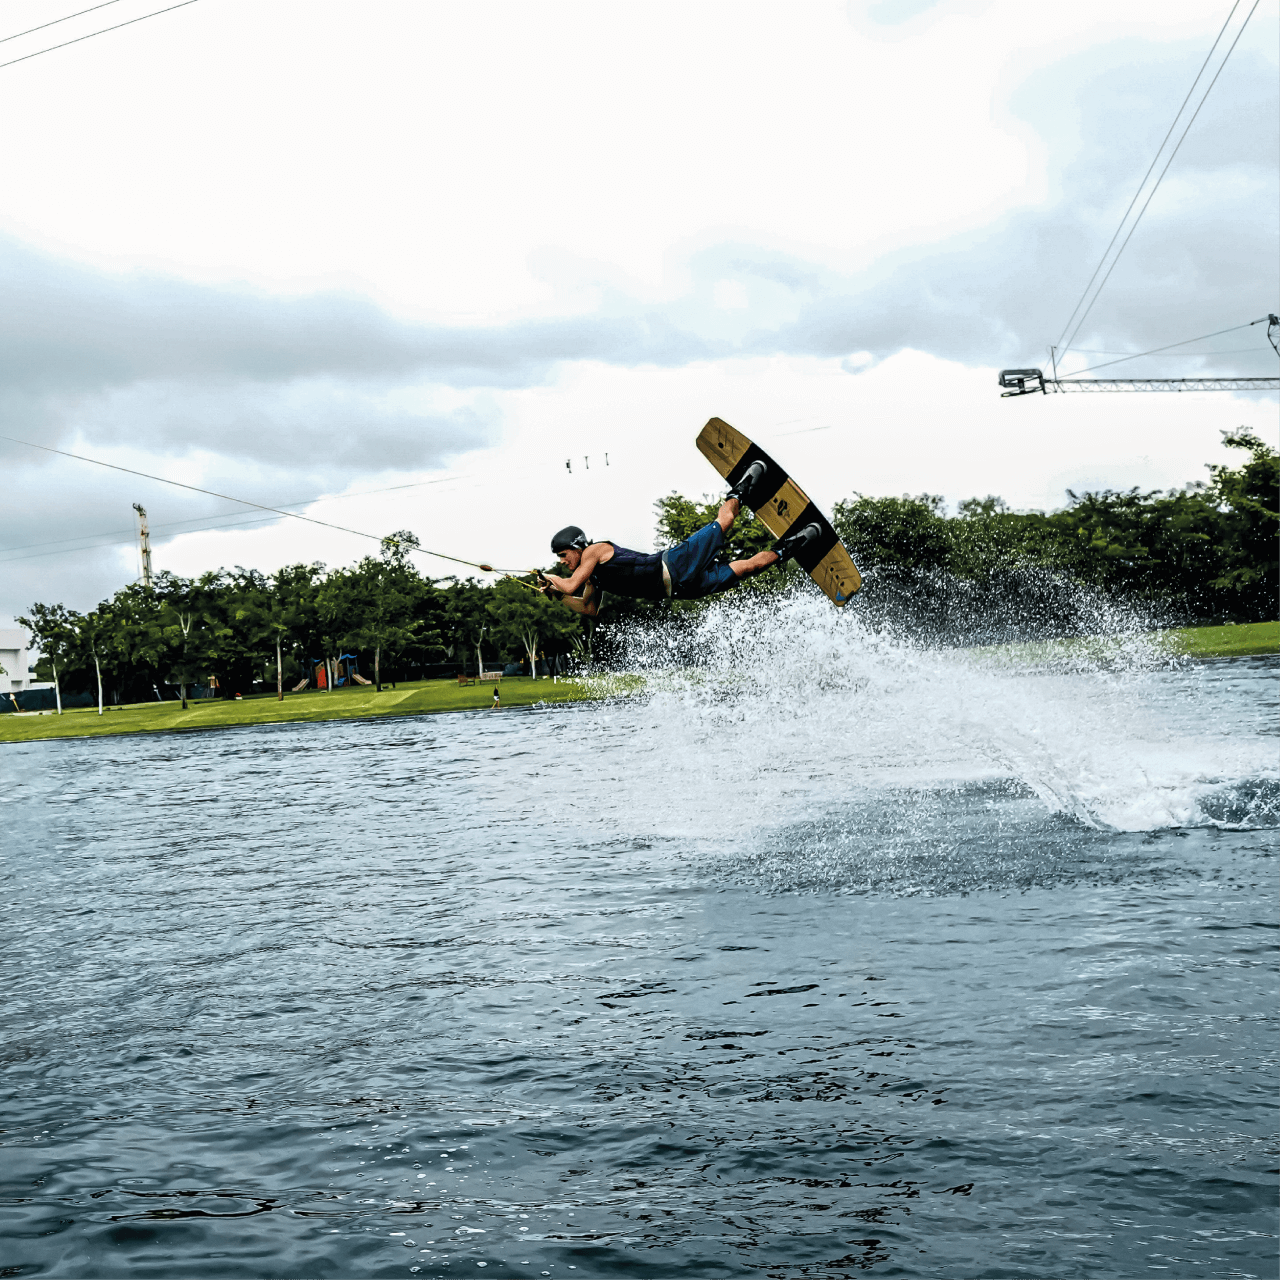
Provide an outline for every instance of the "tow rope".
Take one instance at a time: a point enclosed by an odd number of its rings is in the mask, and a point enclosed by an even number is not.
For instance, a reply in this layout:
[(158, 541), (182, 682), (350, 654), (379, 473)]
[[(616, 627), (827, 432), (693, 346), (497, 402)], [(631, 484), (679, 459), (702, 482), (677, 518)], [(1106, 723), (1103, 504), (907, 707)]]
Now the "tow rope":
[[(295, 519), (385, 543), (389, 541), (396, 542), (395, 538), (387, 538), (258, 503), (85, 456), (0, 434), (0, 439), (133, 475), (282, 516)], [(408, 548), (421, 554), (480, 569), (485, 572), (513, 576), (510, 572), (495, 568), (491, 565), (472, 561), (420, 547)]]

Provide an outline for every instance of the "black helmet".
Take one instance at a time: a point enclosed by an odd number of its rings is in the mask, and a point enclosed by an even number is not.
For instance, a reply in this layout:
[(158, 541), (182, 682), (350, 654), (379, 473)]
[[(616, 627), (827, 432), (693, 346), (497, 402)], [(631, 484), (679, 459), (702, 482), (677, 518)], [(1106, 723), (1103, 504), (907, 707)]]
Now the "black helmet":
[(590, 544), (583, 530), (576, 526), (567, 526), (556, 533), (551, 540), (551, 549), (553, 553), (559, 553), (572, 548), (584, 549)]

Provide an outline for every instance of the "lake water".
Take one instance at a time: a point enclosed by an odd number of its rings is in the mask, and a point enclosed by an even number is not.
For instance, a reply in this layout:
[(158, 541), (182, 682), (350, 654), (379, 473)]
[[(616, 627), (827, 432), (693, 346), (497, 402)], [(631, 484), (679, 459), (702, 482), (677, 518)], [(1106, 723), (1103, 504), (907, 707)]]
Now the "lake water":
[(1263, 658), (1174, 666), (1137, 643), (1058, 665), (914, 649), (803, 598), (772, 610), (719, 606), (685, 644), (701, 665), (669, 672), (639, 640), (629, 665), (652, 668), (644, 693), (597, 704), (171, 736), (36, 743), (2, 750), (4, 1112), (0, 1276), (115, 1277), (1047, 1277), (1267, 1277), (1276, 1276), (1277, 663)]

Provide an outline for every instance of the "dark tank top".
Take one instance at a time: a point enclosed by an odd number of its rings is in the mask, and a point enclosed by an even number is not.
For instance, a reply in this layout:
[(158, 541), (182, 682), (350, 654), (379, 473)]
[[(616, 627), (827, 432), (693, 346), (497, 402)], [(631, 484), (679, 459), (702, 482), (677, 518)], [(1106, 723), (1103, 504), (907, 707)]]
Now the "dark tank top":
[(610, 543), (615, 549), (611, 559), (597, 566), (589, 580), (597, 589), (637, 598), (657, 600), (666, 599), (666, 593), (662, 573), (661, 553), (642, 553)]

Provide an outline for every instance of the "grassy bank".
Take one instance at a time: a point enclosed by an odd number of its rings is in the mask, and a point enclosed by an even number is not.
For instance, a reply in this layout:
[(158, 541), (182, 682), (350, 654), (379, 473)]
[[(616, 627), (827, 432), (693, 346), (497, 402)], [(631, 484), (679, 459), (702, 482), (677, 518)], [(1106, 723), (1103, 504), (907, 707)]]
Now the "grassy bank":
[(1197, 660), (1272, 655), (1280, 653), (1280, 621), (1254, 624), (1177, 629), (1157, 632), (1092, 636), (976, 647), (968, 652), (980, 660), (1012, 665), (1018, 668), (1042, 665), (1071, 667), (1139, 663), (1144, 664), (1161, 655)]
[(1184, 629), (1166, 633), (1170, 643), (1177, 651), (1195, 657), (1229, 657), (1280, 653), (1280, 622), (1274, 622)]
[[(62, 715), (40, 713), (0, 715), (0, 743), (124, 733), (211, 729), (250, 724), (304, 722), (484, 709), (492, 704), (492, 684), (459, 687), (454, 681), (435, 680), (404, 683), (379, 693), (367, 687), (287, 694), (281, 703), (272, 695), (256, 695), (241, 701), (193, 700), (185, 712), (177, 702), (152, 702), (107, 708), (101, 717), (94, 708), (68, 711)], [(1185, 629), (1163, 633), (1164, 642), (1175, 652), (1198, 658), (1229, 657), (1280, 653), (1280, 621), (1255, 624)], [(501, 682), (502, 705), (508, 707), (535, 703), (577, 701), (591, 696), (579, 682), (511, 677)], [(1031, 646), (997, 646), (1001, 652), (1030, 651)], [(1059, 642), (1075, 649), (1088, 641)], [(1038, 653), (1051, 646), (1035, 646)]]
[(1136, 657), (1139, 662), (1149, 661), (1153, 654), (1164, 653), (1172, 656), (1202, 659), (1254, 656), (1280, 653), (1280, 621), (1253, 624), (1190, 628), (1126, 635), (1092, 636), (976, 647), (968, 652), (981, 660), (1023, 667), (1029, 665), (1079, 665), (1123, 663)]
[[(69, 710), (59, 717), (54, 712), (0, 715), (0, 743), (50, 738), (165, 731), (185, 731), (269, 723), (290, 723), (485, 709), (492, 705), (493, 684), (459, 686), (452, 679), (401, 683), (394, 689), (385, 686), (381, 694), (364, 687), (287, 694), (281, 703), (274, 694), (253, 696), (240, 701), (192, 700), (185, 712), (179, 702), (154, 702), (108, 707), (100, 717), (95, 708)], [(500, 682), (502, 707), (580, 700), (588, 695), (576, 681), (511, 677)]]

